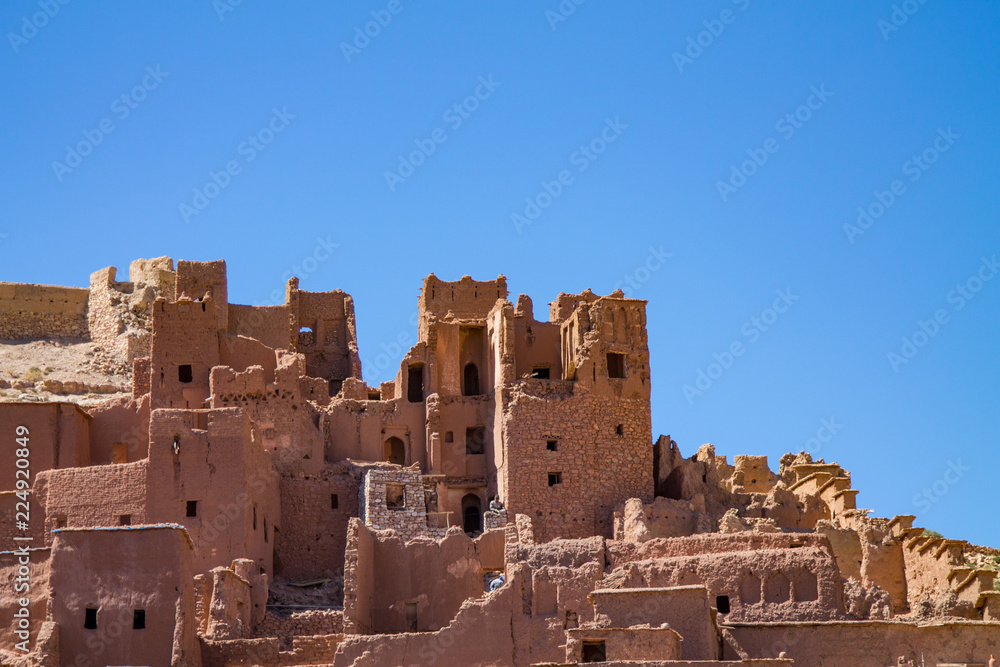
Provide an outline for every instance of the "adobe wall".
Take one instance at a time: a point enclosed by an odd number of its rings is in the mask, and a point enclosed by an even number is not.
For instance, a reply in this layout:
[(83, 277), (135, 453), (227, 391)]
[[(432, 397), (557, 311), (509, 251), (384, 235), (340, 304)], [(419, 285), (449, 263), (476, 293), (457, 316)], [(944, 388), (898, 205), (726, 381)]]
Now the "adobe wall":
[(291, 334), (292, 328), (290, 311), (287, 305), (259, 306), (228, 304), (228, 326), (227, 333), (252, 338), (269, 347), (276, 349), (292, 349), (294, 341)]
[(361, 378), (361, 367), (358, 352), (353, 298), (341, 290), (326, 292), (310, 292), (299, 290), (296, 282), (290, 282), (286, 300), (291, 317), (292, 335), (295, 350), (305, 355), (307, 375), (329, 381), (331, 394), (337, 393), (343, 380), (349, 377)]
[[(799, 665), (814, 667), (883, 667), (896, 664), (897, 658), (902, 656), (920, 665), (922, 658), (927, 665), (948, 664), (986, 664), (991, 654), (1000, 654), (1000, 623), (953, 622), (921, 626), (881, 621), (863, 621), (819, 624), (803, 623), (750, 625), (736, 624), (727, 627), (742, 648), (754, 658), (776, 657), (782, 650)], [(725, 658), (736, 659), (728, 647)]]
[(36, 519), (44, 524), (46, 531), (46, 544), (51, 543), (51, 530), (61, 527), (79, 528), (120, 526), (123, 516), (127, 516), (131, 526), (147, 523), (146, 506), (147, 461), (142, 460), (138, 462), (118, 465), (113, 464), (47, 471), (40, 474), (34, 488), (41, 511)]
[(506, 280), (502, 275), (492, 281), (475, 281), (469, 275), (464, 276), (458, 281), (442, 281), (432, 273), (424, 279), (418, 303), (419, 320), (418, 329), (418, 338), (421, 342), (426, 340), (431, 319), (441, 319), (450, 314), (454, 318), (466, 320), (484, 320), (498, 299), (506, 299), (508, 294)]
[[(148, 456), (150, 410), (150, 400), (148, 396), (143, 396), (137, 400), (123, 398), (106, 402), (89, 409), (90, 418), (90, 462), (95, 465), (122, 462), (132, 462), (144, 459)], [(115, 459), (124, 453), (125, 461)]]
[[(153, 410), (150, 428), (150, 449), (147, 477), (148, 521), (175, 523), (185, 526), (195, 545), (194, 570), (197, 575), (218, 566), (228, 566), (235, 558), (250, 558), (271, 575), (275, 533), (281, 523), (278, 474), (273, 471), (269, 454), (263, 451), (260, 442), (252, 439), (250, 422), (238, 408), (201, 411), (173, 410)], [(187, 516), (188, 501), (196, 501), (196, 517)], [(177, 454), (173, 453), (176, 438)]]
[[(511, 586), (505, 586), (486, 598), (465, 601), (448, 626), (431, 632), (345, 636), (336, 653), (333, 667), (354, 667), (362, 664), (368, 667), (397, 667), (401, 664), (419, 664), (428, 666), (477, 665), (524, 665), (528, 664), (514, 661), (514, 637), (507, 626), (514, 609), (514, 601)], [(492, 630), (484, 633), (485, 627)]]
[(7, 445), (2, 451), (0, 462), (0, 490), (15, 490), (17, 478), (24, 478), (17, 474), (15, 451), (17, 435), (16, 429), (21, 426), (28, 427), (29, 470), (33, 482), (38, 473), (55, 468), (85, 465), (89, 464), (89, 427), (90, 417), (78, 406), (72, 403), (47, 402), (43, 403), (5, 403), (0, 413), (0, 436)]
[[(171, 665), (200, 666), (200, 650), (196, 637), (191, 557), (193, 548), (184, 531), (175, 526), (145, 527), (89, 530), (63, 529), (54, 533), (50, 583), (56, 594), (52, 599), (52, 620), (59, 624), (59, 646), (61, 655), (80, 664), (81, 656), (96, 664), (130, 664), (163, 665), (165, 656), (172, 656)], [(97, 609), (97, 629), (84, 629), (85, 608)], [(133, 619), (136, 608), (145, 611), (145, 629), (133, 629)]]
[[(540, 380), (521, 380), (510, 389), (510, 401), (505, 407), (503, 417), (505, 428), (505, 464), (499, 477), (501, 497), (510, 513), (525, 513), (533, 517), (536, 540), (545, 541), (558, 537), (577, 538), (599, 535), (613, 537), (613, 513), (616, 506), (631, 498), (639, 498), (648, 503), (653, 497), (651, 430), (648, 400), (602, 397), (586, 393), (554, 393), (565, 389), (565, 382)], [(549, 473), (559, 473), (561, 482), (549, 486)], [(547, 444), (551, 439), (556, 442), (556, 451), (548, 451)]]
[[(612, 664), (628, 662), (637, 663), (647, 667), (650, 661), (669, 665), (677, 663), (665, 663), (666, 660), (675, 660), (681, 658), (681, 637), (675, 630), (668, 628), (575, 628), (566, 630), (566, 661), (572, 664), (582, 662), (584, 641), (600, 641), (604, 643), (606, 663)], [(714, 662), (712, 667), (718, 667)]]
[(520, 294), (514, 314), (514, 355), (516, 360), (515, 377), (522, 378), (530, 375), (534, 368), (544, 368), (548, 370), (550, 379), (561, 379), (563, 374), (560, 350), (561, 329), (558, 323), (541, 322), (534, 320), (531, 301), (527, 296)]
[[(326, 466), (318, 476), (307, 475), (283, 476), (280, 481), (280, 496), (282, 521), (280, 539), (275, 546), (275, 573), (291, 581), (305, 581), (343, 574), (348, 522), (359, 514), (359, 472), (344, 465), (335, 464)], [(337, 507), (333, 507), (335, 495)]]
[(381, 535), (370, 530), (359, 521), (355, 521), (349, 534), (348, 563), (345, 569), (345, 628), (346, 632), (383, 633), (408, 632), (407, 604), (415, 604), (417, 629), (421, 632), (437, 630), (449, 624), (467, 599), (484, 597), (483, 571), (503, 569), (503, 533), (496, 530), (472, 541), (458, 528), (448, 531), (443, 539), (418, 538), (407, 543), (390, 533)]
[(14, 615), (21, 612), (20, 600), (25, 597), (29, 598), (27, 627), (29, 647), (34, 649), (38, 635), (46, 618), (47, 605), (51, 595), (50, 578), (50, 550), (38, 544), (28, 549), (26, 555), (23, 550), (0, 551), (0, 626), (0, 648), (20, 656), (24, 654), (14, 650), (15, 644), (26, 640), (23, 635), (18, 636), (17, 631), (25, 632), (19, 619)]
[[(202, 301), (181, 300), (170, 303), (161, 298), (155, 301), (153, 308), (153, 339), (151, 351), (151, 408), (202, 408), (210, 396), (209, 374), (212, 367), (219, 365), (219, 307), (214, 299)], [(184, 377), (181, 366), (190, 366), (190, 380)]]
[(206, 262), (182, 260), (177, 260), (175, 287), (176, 300), (180, 300), (181, 296), (185, 294), (193, 301), (206, 300), (206, 295), (210, 295), (210, 299), (218, 305), (215, 315), (218, 323), (217, 329), (224, 330), (228, 329), (228, 281), (226, 264), (224, 260), (219, 260)]
[(405, 398), (388, 401), (368, 401), (334, 398), (326, 412), (325, 435), (326, 439), (325, 456), (327, 461), (335, 461), (349, 458), (364, 461), (385, 461), (385, 442), (393, 436), (403, 440), (405, 453), (405, 465), (419, 462), (422, 469), (427, 467), (426, 448), (425, 412), (424, 403), (408, 403)]
[[(137, 358), (149, 355), (151, 340), (150, 330), (151, 308), (154, 300), (160, 294), (159, 283), (149, 285), (139, 282), (116, 282), (117, 268), (107, 267), (91, 274), (87, 313), (90, 338), (106, 350), (130, 362)], [(171, 264), (169, 258), (162, 258)], [(140, 277), (147, 277), (140, 272)]]
[(18, 283), (0, 283), (0, 340), (18, 340), (36, 338), (88, 339), (89, 335), (87, 316), (89, 289)]
[(278, 351), (270, 364), (272, 379), (268, 380), (268, 369), (262, 366), (251, 366), (244, 372), (236, 372), (230, 367), (217, 367), (212, 370), (210, 382), (212, 408), (239, 408), (250, 418), (254, 431), (264, 450), (269, 453), (276, 468), (282, 474), (317, 474), (322, 470), (325, 441), (323, 429), (323, 415), (310, 401), (325, 403), (325, 386), (313, 387), (307, 379), (301, 377), (302, 364), (299, 356), (285, 351)]

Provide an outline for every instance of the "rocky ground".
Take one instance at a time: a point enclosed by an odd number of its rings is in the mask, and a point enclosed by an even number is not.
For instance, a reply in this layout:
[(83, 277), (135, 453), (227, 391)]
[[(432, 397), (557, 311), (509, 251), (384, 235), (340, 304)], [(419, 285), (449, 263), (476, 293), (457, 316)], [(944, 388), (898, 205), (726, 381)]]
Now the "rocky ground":
[(90, 341), (54, 340), (41, 339), (28, 341), (0, 341), (0, 401), (67, 401), (85, 405), (93, 405), (117, 396), (131, 394), (131, 370), (125, 362), (112, 356)]

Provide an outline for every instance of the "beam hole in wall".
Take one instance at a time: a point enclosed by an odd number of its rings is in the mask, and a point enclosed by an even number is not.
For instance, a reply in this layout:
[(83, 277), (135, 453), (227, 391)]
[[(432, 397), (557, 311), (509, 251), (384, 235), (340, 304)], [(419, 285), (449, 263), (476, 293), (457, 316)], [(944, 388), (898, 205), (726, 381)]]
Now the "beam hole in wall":
[(605, 641), (601, 640), (596, 640), (590, 641), (584, 640), (582, 643), (582, 648), (581, 661), (584, 663), (598, 663), (607, 661), (606, 652)]
[(91, 629), (89, 630), (97, 629), (97, 615), (98, 609), (96, 608), (87, 607), (85, 610), (84, 629)]
[(548, 486), (551, 487), (562, 483), (562, 479), (561, 472), (549, 472), (548, 475)]
[(617, 436), (623, 436), (624, 434), (623, 424), (617, 424), (615, 428), (615, 432)]
[(178, 366), (178, 378), (179, 382), (184, 383), (191, 383), (193, 380), (193, 372), (192, 365), (188, 364), (183, 364)]
[(607, 353), (607, 360), (608, 374), (609, 378), (620, 379), (624, 379), (626, 376), (625, 355), (617, 353)]

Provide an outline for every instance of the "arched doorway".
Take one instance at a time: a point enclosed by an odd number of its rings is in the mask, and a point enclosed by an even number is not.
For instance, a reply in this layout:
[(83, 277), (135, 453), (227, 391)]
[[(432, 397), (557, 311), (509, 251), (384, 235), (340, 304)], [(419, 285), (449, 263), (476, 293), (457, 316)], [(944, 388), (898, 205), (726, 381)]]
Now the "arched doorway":
[(384, 461), (400, 465), (405, 465), (405, 449), (403, 441), (399, 438), (395, 437), (391, 437), (384, 442)]
[(462, 500), (463, 528), (466, 533), (474, 533), (482, 530), (482, 508), (480, 498), (475, 494), (469, 493)]
[(478, 367), (473, 363), (469, 363), (464, 367), (463, 388), (463, 394), (467, 396), (475, 396), (480, 394), (479, 387)]

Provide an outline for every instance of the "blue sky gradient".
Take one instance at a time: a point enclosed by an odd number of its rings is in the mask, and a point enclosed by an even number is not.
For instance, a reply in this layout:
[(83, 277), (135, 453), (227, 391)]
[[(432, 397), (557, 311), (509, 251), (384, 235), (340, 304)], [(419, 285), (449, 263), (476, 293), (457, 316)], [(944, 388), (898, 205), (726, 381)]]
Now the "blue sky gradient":
[(432, 272), (445, 280), (507, 276), (511, 292), (531, 295), (539, 320), (559, 291), (608, 293), (619, 287), (648, 302), (654, 434), (671, 434), (687, 456), (708, 441), (722, 454), (767, 454), (775, 471), (782, 452), (807, 449), (852, 471), (859, 504), (882, 516), (917, 514), (917, 525), (998, 547), (992, 501), (998, 465), (1000, 280), (992, 280), (1000, 244), (997, 159), (1000, 154), (1000, 6), (990, 2), (763, 3), (758, 0), (715, 0), (706, 3), (498, 2), (433, 3), (419, 0), (271, 3), (226, 0), (177, 3), (12, 0), (0, 6), (0, 195), (0, 280), (83, 286), (94, 270), (146, 257), (228, 260), (231, 301), (254, 304), (280, 302), (286, 277), (295, 272), (306, 290), (344, 289), (355, 297), (365, 378), (371, 385), (390, 378), (416, 333), (414, 314), (421, 278)]

